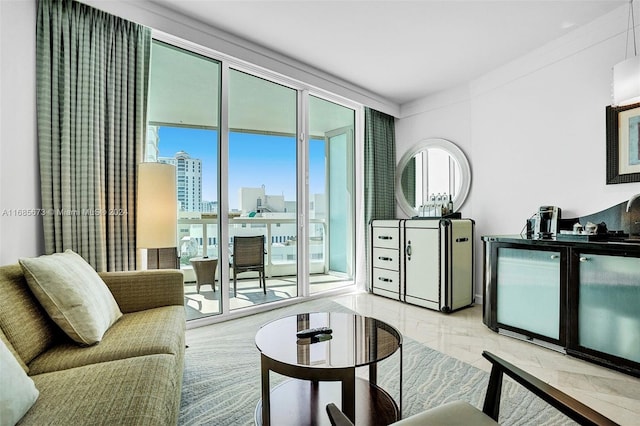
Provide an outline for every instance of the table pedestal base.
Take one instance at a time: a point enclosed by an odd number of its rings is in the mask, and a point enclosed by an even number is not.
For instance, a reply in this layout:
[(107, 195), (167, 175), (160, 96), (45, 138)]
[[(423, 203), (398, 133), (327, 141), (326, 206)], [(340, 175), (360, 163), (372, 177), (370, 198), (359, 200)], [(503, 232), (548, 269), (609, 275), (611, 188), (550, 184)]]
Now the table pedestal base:
[[(331, 402), (341, 408), (341, 382), (320, 382), (314, 383), (310, 381), (294, 379), (290, 379), (270, 390), (271, 425), (331, 425), (326, 410), (326, 405)], [(356, 419), (357, 425), (372, 425), (389, 424), (399, 420), (399, 411), (396, 402), (386, 391), (364, 379), (356, 378)], [(262, 399), (257, 404), (255, 415), (255, 422), (257, 426), (262, 426)]]

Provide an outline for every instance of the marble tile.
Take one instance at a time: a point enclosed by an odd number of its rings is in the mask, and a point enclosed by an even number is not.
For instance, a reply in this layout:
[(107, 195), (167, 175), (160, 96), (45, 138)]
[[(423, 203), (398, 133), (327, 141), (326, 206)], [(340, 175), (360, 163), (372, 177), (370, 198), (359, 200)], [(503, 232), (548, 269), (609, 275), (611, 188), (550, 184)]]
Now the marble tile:
[(482, 306), (478, 305), (449, 314), (445, 314), (366, 293), (357, 293), (331, 298), (336, 302), (363, 315), (376, 317), (393, 325), (404, 335), (429, 347), (486, 371), (490, 371), (490, 363), (481, 356), (483, 350), (490, 351), (586, 404), (622, 425), (640, 426), (640, 379), (537, 345), (493, 332), (482, 323)]

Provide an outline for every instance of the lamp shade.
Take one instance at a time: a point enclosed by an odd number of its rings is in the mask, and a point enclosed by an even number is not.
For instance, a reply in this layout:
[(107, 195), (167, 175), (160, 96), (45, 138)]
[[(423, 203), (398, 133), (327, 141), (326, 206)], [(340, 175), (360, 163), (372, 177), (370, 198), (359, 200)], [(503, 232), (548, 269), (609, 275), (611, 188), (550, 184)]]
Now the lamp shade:
[(149, 163), (139, 163), (138, 170), (137, 201), (137, 248), (165, 248), (177, 246), (177, 210), (176, 171), (175, 166), (168, 164), (147, 162)]
[(640, 56), (635, 56), (617, 64), (613, 68), (613, 105), (618, 106), (629, 105), (635, 103), (640, 102)]

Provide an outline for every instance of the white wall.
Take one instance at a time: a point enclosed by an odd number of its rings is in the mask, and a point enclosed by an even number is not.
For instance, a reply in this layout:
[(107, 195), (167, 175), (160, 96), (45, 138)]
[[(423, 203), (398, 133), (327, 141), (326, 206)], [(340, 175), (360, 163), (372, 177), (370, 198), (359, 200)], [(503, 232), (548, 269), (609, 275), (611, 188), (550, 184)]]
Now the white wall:
[(35, 1), (12, 0), (0, 0), (0, 265), (16, 263), (19, 257), (40, 255), (43, 251), (42, 230), (42, 218), (38, 216), (15, 216), (20, 211), (40, 208), (40, 192), (36, 135), (35, 78), (35, 39), (36, 5)]
[[(600, 210), (625, 200), (640, 190), (640, 183), (605, 186), (605, 132), (604, 109), (610, 102), (611, 66), (624, 58), (627, 5), (592, 23), (467, 85), (403, 106), (397, 124), (398, 159), (412, 145), (424, 138), (437, 137), (449, 139), (461, 147), (471, 162), (473, 181), (469, 199), (462, 208), (464, 215), (476, 219), (478, 235), (518, 233), (527, 218), (542, 204), (555, 204), (561, 206), (565, 217), (582, 215)], [(35, 38), (36, 4), (34, 0), (0, 0), (0, 214), (5, 210), (39, 208), (40, 202), (36, 134), (35, 91)], [(150, 10), (121, 1), (85, 0), (90, 4), (125, 17), (206, 45), (215, 41), (222, 47), (218, 34), (192, 22), (177, 22)], [(21, 256), (33, 256), (43, 253), (40, 217), (0, 216), (0, 264), (13, 263)], [(481, 244), (477, 239), (477, 290), (481, 295)], [(330, 90), (331, 84), (319, 75), (313, 79)], [(270, 65), (264, 55), (256, 55), (256, 60), (266, 67)], [(273, 61), (274, 67), (284, 67), (280, 57)]]
[(437, 137), (448, 139), (459, 145), (469, 158), (473, 176), (469, 199), (462, 207), (463, 215), (476, 220), (476, 298), (482, 297), (482, 235), (520, 233), (527, 219), (542, 205), (556, 205), (562, 208), (563, 217), (575, 217), (599, 211), (626, 200), (640, 191), (640, 183), (606, 185), (606, 136), (605, 107), (611, 103), (612, 66), (623, 59), (628, 6), (624, 6), (599, 19), (464, 86), (402, 106), (401, 117), (397, 122), (398, 158), (412, 145), (424, 138)]

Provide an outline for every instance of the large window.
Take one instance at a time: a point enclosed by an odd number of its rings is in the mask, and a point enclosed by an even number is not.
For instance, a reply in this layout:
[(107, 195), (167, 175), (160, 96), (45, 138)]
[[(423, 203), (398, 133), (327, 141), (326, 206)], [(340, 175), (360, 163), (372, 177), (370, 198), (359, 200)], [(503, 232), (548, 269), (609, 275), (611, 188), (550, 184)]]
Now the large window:
[[(229, 123), (228, 156), (229, 232), (232, 254), (236, 236), (263, 236), (265, 240), (263, 260), (266, 288), (261, 289), (257, 271), (244, 272), (238, 276), (232, 267), (234, 289), (230, 307), (234, 309), (265, 303), (297, 296), (297, 284), (296, 159), (297, 91), (288, 87), (232, 69), (229, 74)], [(246, 279), (252, 275), (255, 279)]]
[[(354, 182), (355, 110), (317, 95), (309, 95), (309, 89), (276, 77), (268, 78), (204, 51), (194, 52), (154, 40), (150, 76), (149, 123), (146, 160), (175, 164), (177, 179), (179, 256), (185, 279), (186, 306), (189, 320), (324, 291), (353, 284), (355, 275)], [(252, 268), (234, 267), (240, 256), (234, 253), (241, 237), (263, 237), (262, 264)], [(197, 285), (195, 271), (202, 259), (217, 260), (215, 275)]]

